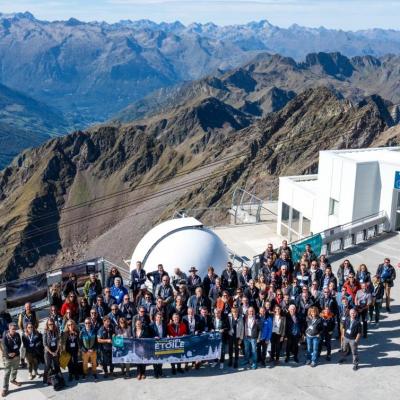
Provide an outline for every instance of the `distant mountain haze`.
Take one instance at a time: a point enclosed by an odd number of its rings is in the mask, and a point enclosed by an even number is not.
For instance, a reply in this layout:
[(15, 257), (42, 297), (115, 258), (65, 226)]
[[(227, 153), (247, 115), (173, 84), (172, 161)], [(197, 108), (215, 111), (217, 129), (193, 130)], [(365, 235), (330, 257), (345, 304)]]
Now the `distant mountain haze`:
[(374, 29), (365, 31), (350, 32), (320, 28), (307, 28), (294, 25), (286, 29), (271, 25), (268, 21), (251, 22), (245, 25), (219, 26), (211, 23), (184, 25), (178, 22), (158, 24), (147, 20), (133, 21), (127, 20), (112, 24), (101, 22), (84, 23), (72, 18), (66, 21), (40, 21), (28, 13), (0, 14), (0, 83), (23, 92), (60, 110), (73, 126), (86, 126), (91, 123), (104, 121), (123, 108), (158, 89), (212, 74), (219, 69), (225, 71), (249, 61), (260, 52), (278, 53), (301, 61), (309, 53), (322, 51), (326, 52), (339, 51), (346, 56), (366, 55), (379, 56), (391, 53), (400, 54), (400, 31)]

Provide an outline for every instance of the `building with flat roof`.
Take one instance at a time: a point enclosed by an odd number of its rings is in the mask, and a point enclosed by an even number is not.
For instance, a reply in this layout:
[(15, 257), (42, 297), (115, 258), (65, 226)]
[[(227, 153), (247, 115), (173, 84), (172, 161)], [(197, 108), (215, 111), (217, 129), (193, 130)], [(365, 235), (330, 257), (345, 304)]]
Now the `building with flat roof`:
[(297, 176), (280, 177), (279, 189), (277, 233), (291, 241), (298, 240), (311, 234), (320, 232), (324, 230), (378, 214), (386, 214), (387, 220), (387, 229), (391, 231), (400, 230), (400, 147), (320, 151), (319, 156), (318, 174)]

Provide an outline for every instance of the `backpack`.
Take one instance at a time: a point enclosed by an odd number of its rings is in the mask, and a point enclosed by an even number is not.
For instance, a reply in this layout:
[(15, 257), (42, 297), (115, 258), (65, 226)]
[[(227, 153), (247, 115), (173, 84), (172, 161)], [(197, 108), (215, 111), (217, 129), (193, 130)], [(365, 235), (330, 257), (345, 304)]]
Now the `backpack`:
[(49, 377), (49, 384), (51, 384), (52, 385), (54, 390), (57, 391), (59, 391), (63, 389), (66, 385), (65, 386), (65, 381), (61, 373), (57, 373), (50, 376)]

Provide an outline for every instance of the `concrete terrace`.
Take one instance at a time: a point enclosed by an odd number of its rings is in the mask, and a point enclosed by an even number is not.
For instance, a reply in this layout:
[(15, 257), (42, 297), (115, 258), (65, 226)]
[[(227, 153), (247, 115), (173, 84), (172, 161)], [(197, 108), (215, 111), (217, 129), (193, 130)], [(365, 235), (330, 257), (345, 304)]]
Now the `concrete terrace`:
[[(400, 269), (398, 277), (392, 292), (393, 304), (391, 315), (383, 311), (379, 331), (371, 324), (368, 339), (362, 340), (360, 348), (360, 369), (356, 372), (352, 371), (351, 356), (345, 365), (338, 365), (338, 342), (334, 339), (332, 359), (329, 363), (324, 360), (324, 352), (318, 366), (314, 369), (301, 364), (283, 363), (273, 369), (261, 368), (255, 371), (241, 369), (237, 370), (226, 367), (222, 371), (216, 368), (204, 367), (197, 371), (193, 370), (181, 376), (171, 377), (169, 365), (164, 370), (168, 377), (159, 380), (153, 379), (150, 367), (147, 379), (139, 382), (134, 378), (126, 380), (117, 377), (112, 380), (101, 379), (97, 384), (90, 379), (84, 382), (69, 384), (70, 387), (60, 392), (54, 392), (52, 387), (43, 387), (40, 380), (28, 381), (26, 370), (20, 371), (18, 377), (24, 384), (20, 389), (10, 386), (11, 392), (7, 399), (14, 400), (42, 400), (46, 399), (73, 400), (81, 400), (98, 399), (98, 400), (143, 398), (155, 400), (171, 397), (181, 400), (201, 398), (210, 399), (263, 399), (278, 395), (282, 398), (309, 400), (324, 399), (330, 400), (362, 398), (368, 400), (383, 397), (387, 400), (399, 399), (400, 387), (400, 296)], [(355, 266), (364, 261), (373, 273), (385, 256), (389, 256), (396, 267), (400, 260), (400, 236), (395, 234), (381, 236), (340, 255), (332, 258), (335, 273), (340, 262), (348, 257)], [(268, 236), (264, 236), (263, 243), (269, 242)], [(300, 359), (304, 361), (304, 351), (301, 351)], [(4, 376), (1, 370), (0, 379)], [(232, 235), (236, 231), (232, 227)], [(241, 235), (237, 234), (239, 241)]]

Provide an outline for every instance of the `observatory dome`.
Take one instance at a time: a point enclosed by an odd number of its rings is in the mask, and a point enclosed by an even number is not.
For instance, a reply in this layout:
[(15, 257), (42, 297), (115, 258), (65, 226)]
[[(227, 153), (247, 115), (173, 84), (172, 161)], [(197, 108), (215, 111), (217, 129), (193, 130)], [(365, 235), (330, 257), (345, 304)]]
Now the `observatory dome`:
[(182, 271), (187, 273), (190, 267), (194, 266), (199, 270), (198, 274), (203, 278), (207, 273), (207, 267), (213, 266), (217, 274), (221, 274), (229, 258), (227, 248), (220, 238), (212, 231), (204, 227), (202, 223), (194, 218), (190, 217), (174, 219), (164, 222), (156, 226), (148, 232), (140, 241), (136, 247), (131, 258), (130, 269), (135, 269), (136, 261), (142, 261), (143, 267), (148, 272), (156, 270), (158, 264), (163, 264), (165, 270), (171, 275), (175, 267), (179, 267)]

